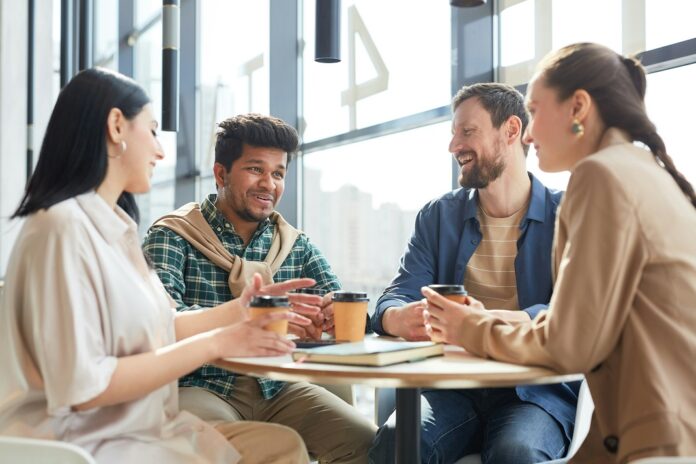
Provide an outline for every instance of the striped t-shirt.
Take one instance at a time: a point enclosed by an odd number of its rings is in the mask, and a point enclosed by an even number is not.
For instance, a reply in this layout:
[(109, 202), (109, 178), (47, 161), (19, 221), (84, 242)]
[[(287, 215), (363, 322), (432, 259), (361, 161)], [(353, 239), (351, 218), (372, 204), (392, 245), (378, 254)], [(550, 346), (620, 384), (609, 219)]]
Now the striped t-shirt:
[(517, 255), (517, 242), (520, 236), (520, 223), (524, 219), (528, 204), (510, 216), (503, 218), (490, 217), (479, 207), (477, 216), (480, 224), (482, 239), (467, 265), (464, 284), (469, 294), (483, 303), (486, 308), (493, 309), (519, 310), (514, 263)]

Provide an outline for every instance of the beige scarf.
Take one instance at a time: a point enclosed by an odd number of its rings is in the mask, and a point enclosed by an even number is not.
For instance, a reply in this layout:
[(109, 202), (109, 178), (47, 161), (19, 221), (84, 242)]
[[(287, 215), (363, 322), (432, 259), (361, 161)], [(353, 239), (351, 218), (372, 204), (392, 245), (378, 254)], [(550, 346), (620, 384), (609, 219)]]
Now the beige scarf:
[(297, 229), (288, 224), (278, 212), (273, 212), (270, 217), (271, 222), (276, 224), (271, 246), (264, 261), (249, 261), (228, 252), (203, 216), (198, 203), (191, 202), (157, 220), (154, 225), (168, 228), (186, 240), (195, 248), (208, 258), (211, 262), (229, 273), (228, 284), (233, 296), (238, 297), (253, 275), (258, 272), (262, 277), (265, 284), (273, 283), (273, 276), (290, 253), (300, 233)]

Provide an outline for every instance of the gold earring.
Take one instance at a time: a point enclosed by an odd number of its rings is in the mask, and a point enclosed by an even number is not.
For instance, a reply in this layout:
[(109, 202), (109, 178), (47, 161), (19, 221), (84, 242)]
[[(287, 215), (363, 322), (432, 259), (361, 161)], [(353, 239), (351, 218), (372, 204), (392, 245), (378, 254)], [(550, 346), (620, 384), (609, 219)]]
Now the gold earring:
[(573, 121), (571, 128), (572, 132), (579, 138), (583, 136), (584, 134), (584, 126), (576, 117)]

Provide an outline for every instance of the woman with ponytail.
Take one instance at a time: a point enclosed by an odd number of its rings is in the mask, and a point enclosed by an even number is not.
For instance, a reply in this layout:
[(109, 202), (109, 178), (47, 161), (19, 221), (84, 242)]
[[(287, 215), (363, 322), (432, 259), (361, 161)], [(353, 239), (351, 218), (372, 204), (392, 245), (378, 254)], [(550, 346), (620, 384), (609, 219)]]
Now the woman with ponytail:
[(645, 108), (646, 76), (641, 64), (598, 44), (581, 43), (565, 47), (544, 58), (529, 86), (527, 98), (531, 119), (524, 139), (535, 146), (541, 169), (548, 172), (571, 171), (570, 181), (557, 217), (553, 267), (555, 282), (550, 308), (529, 322), (507, 322), (486, 313), (473, 297), (464, 305), (455, 304), (424, 287), (423, 294), (428, 300), (426, 327), (451, 343), (461, 345), (471, 352), (503, 361), (546, 366), (565, 373), (584, 372), (596, 406), (590, 433), (572, 462), (623, 463), (649, 456), (696, 455), (696, 319), (696, 198), (693, 187), (675, 167)]

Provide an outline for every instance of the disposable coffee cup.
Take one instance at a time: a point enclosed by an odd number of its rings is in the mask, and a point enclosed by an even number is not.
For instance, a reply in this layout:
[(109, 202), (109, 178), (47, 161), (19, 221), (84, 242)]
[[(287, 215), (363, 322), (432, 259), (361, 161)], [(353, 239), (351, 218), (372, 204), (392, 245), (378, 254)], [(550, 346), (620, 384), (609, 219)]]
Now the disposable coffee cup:
[[(452, 301), (463, 304), (467, 302), (467, 293), (463, 285), (437, 284), (427, 286), (432, 290)], [(433, 342), (443, 342), (446, 341), (440, 337), (439, 332), (434, 332), (430, 337)]]
[[(287, 296), (257, 296), (252, 299), (249, 309), (249, 314), (251, 319), (255, 319), (271, 313), (283, 313), (288, 312), (290, 308), (289, 304), (289, 300)], [(275, 332), (283, 336), (287, 335), (288, 327), (288, 320), (278, 320), (270, 323), (264, 326), (263, 329)]]
[(357, 292), (338, 291), (333, 293), (332, 297), (334, 312), (335, 336), (336, 340), (344, 340), (354, 342), (363, 340), (365, 335), (365, 328), (368, 304), (367, 293)]
[(439, 284), (434, 284), (427, 287), (448, 299), (463, 304), (467, 302), (467, 292), (463, 285)]

